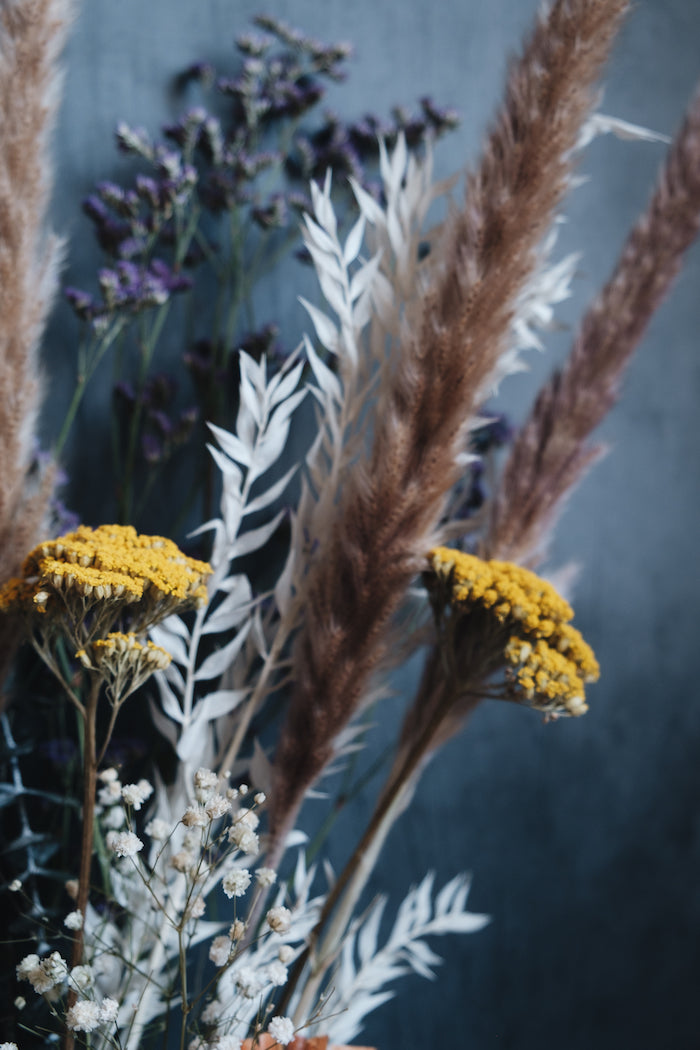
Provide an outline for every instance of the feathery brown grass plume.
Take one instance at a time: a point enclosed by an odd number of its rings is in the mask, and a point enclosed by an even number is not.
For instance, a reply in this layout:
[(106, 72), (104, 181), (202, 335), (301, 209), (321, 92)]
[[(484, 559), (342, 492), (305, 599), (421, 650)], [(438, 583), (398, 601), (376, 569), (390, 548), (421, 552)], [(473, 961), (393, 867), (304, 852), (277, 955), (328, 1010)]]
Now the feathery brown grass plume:
[(593, 461), (605, 450), (588, 443), (587, 438), (617, 400), (622, 374), (657, 307), (661, 303), (681, 265), (684, 255), (700, 229), (700, 87), (696, 92), (677, 137), (672, 144), (649, 205), (631, 231), (612, 276), (585, 315), (565, 368), (556, 372), (538, 395), (531, 413), (511, 449), (495, 501), (491, 524), (485, 545), (485, 555), (532, 565), (543, 559), (549, 535), (566, 498)]
[(271, 812), (271, 854), (278, 852), (306, 791), (333, 754), (333, 740), (357, 710), (371, 674), (382, 659), (387, 627), (433, 539), (449, 492), (459, 474), (458, 455), (463, 449), (465, 430), (503, 350), (517, 296), (536, 261), (536, 250), (569, 183), (571, 151), (592, 103), (592, 89), (627, 5), (626, 0), (558, 0), (538, 21), (520, 59), (511, 66), (505, 103), (487, 140), (478, 172), (468, 179), (465, 207), (450, 219), (442, 242), (434, 252), (433, 278), (415, 313), (406, 316), (401, 336), (401, 364), (378, 398), (383, 409), (372, 416), (373, 446), (367, 461), (355, 463), (347, 478), (325, 555), (309, 571), (305, 597), (306, 619), (296, 643), (293, 660), (294, 690), (276, 756), (276, 783)]
[[(33, 444), (41, 397), (39, 346), (55, 291), (61, 250), (60, 242), (45, 229), (53, 174), (48, 145), (60, 94), (61, 78), (57, 64), (72, 11), (72, 0), (5, 0), (0, 6), (0, 463), (0, 583), (18, 572), (25, 553), (37, 542), (50, 497), (51, 477), (35, 478), (29, 475), (34, 452)], [(9, 622), (0, 629), (0, 684), (4, 679), (14, 648), (14, 629)]]

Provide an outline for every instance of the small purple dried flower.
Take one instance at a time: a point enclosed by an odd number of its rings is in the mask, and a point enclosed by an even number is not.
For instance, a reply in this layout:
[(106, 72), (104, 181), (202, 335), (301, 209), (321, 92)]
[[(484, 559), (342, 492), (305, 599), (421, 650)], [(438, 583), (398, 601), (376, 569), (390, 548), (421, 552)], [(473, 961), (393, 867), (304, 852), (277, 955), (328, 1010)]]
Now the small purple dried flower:
[(270, 197), (265, 205), (254, 206), (251, 210), (251, 217), (261, 228), (266, 229), (284, 228), (287, 224), (288, 219), (286, 207), (286, 201), (283, 195), (277, 193)]
[(91, 320), (99, 309), (95, 299), (88, 293), (72, 286), (69, 286), (64, 289), (64, 296), (78, 317), (82, 320)]

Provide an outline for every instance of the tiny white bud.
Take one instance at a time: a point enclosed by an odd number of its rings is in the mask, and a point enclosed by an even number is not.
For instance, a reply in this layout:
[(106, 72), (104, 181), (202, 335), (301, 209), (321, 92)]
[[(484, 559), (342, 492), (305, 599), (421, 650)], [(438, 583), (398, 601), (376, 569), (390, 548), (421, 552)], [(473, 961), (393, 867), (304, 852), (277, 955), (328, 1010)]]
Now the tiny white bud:
[(83, 916), (81, 910), (74, 910), (67, 915), (64, 920), (64, 924), (68, 929), (76, 931), (81, 929), (83, 924)]
[(288, 932), (291, 924), (292, 914), (290, 910), (282, 906), (275, 906), (268, 911), (266, 917), (266, 921), (271, 930), (280, 934)]

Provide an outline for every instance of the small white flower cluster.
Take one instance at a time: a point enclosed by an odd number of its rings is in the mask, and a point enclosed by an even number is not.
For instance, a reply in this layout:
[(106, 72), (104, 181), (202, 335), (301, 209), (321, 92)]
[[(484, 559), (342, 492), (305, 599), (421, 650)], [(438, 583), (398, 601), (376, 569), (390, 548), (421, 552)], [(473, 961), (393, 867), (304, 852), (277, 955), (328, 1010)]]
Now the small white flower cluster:
[(292, 914), (290, 910), (282, 906), (276, 906), (269, 909), (266, 915), (266, 921), (271, 930), (279, 934), (283, 934), (289, 931), (292, 918)]
[(230, 899), (234, 897), (243, 897), (251, 882), (251, 876), (249, 871), (244, 868), (239, 868), (231, 871), (225, 875), (222, 881), (222, 887), (226, 896)]
[(45, 994), (61, 986), (67, 981), (70, 971), (67, 963), (58, 952), (54, 951), (48, 957), (42, 960), (37, 954), (29, 954), (20, 962), (16, 969), (17, 980), (27, 980), (38, 994)]
[(122, 832), (110, 831), (106, 837), (106, 844), (118, 857), (125, 858), (133, 858), (143, 848), (144, 844), (135, 833), (128, 831)]
[(121, 796), (124, 801), (136, 811), (140, 810), (143, 804), (153, 794), (153, 786), (145, 779), (141, 779), (138, 783), (125, 785), (121, 789)]
[(98, 776), (103, 785), (98, 792), (97, 798), (99, 806), (98, 810), (104, 827), (116, 830), (124, 826), (126, 819), (126, 812), (120, 803), (138, 812), (153, 793), (153, 787), (147, 779), (141, 779), (137, 783), (122, 785), (119, 779), (117, 770), (111, 767), (102, 771)]
[(293, 1021), (289, 1018), (276, 1016), (270, 1020), (267, 1031), (269, 1035), (279, 1043), (286, 1046), (294, 1039), (295, 1034)]
[(259, 818), (252, 808), (241, 807), (234, 816), (234, 821), (228, 833), (228, 840), (246, 855), (256, 855), (260, 848), (258, 836), (256, 832), (259, 824)]
[(67, 915), (64, 920), (64, 924), (69, 930), (76, 931), (81, 929), (83, 925), (83, 916), (81, 910), (74, 910)]
[[(95, 985), (95, 977), (92, 968), (86, 965), (77, 965), (71, 970), (60, 954), (55, 951), (42, 960), (37, 954), (29, 954), (16, 967), (17, 980), (27, 980), (36, 992), (54, 1002), (64, 991), (66, 986), (73, 992), (83, 996)], [(66, 1015), (66, 1023), (69, 1030), (90, 1032), (100, 1025), (116, 1021), (119, 1005), (115, 999), (105, 998), (99, 1002), (80, 998), (69, 1009)], [(14, 1002), (17, 1009), (23, 1009), (27, 1002), (19, 995)]]
[(79, 1000), (70, 1007), (66, 1015), (66, 1024), (69, 1030), (74, 1031), (92, 1032), (101, 1025), (113, 1023), (117, 1020), (119, 1005), (114, 998), (105, 998), (100, 1002), (89, 1000)]

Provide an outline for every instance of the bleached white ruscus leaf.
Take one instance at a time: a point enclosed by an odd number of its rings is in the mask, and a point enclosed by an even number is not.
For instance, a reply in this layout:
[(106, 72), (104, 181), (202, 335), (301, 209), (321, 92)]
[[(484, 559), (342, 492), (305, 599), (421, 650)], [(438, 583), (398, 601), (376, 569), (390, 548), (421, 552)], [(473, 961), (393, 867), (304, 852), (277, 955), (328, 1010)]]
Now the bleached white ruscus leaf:
[(352, 926), (343, 943), (339, 964), (334, 973), (332, 988), (325, 1004), (329, 1018), (323, 1029), (335, 1043), (348, 1042), (358, 1034), (367, 1015), (396, 993), (383, 989), (398, 978), (412, 972), (424, 977), (433, 977), (433, 967), (439, 964), (440, 958), (425, 942), (424, 938), (449, 933), (471, 933), (482, 929), (489, 921), (488, 916), (469, 912), (466, 906), (470, 880), (466, 875), (458, 875), (445, 885), (433, 899), (434, 873), (428, 873), (419, 885), (412, 888), (400, 906), (390, 934), (384, 945), (380, 945), (379, 940), (386, 901), (384, 896), (377, 898), (366, 914)]
[[(250, 584), (245, 574), (230, 570), (235, 560), (260, 550), (276, 531), (285, 511), (279, 510), (270, 520), (260, 524), (260, 515), (277, 504), (294, 474), (294, 467), (264, 486), (262, 476), (275, 466), (284, 450), (292, 416), (306, 393), (298, 388), (304, 366), (297, 352), (274, 375), (268, 375), (267, 363), (240, 353), (240, 403), (235, 434), (215, 425), (209, 426), (216, 443), (209, 448), (222, 476), (221, 516), (197, 531), (213, 531), (214, 539), (208, 604), (196, 613), (192, 627), (167, 622), (153, 631), (183, 671), (171, 664), (169, 670), (157, 677), (163, 709), (157, 722), (186, 764), (199, 746), (205, 754), (213, 754), (215, 723), (245, 704), (243, 696), (231, 690), (217, 690), (201, 698), (203, 683), (216, 682), (240, 659), (250, 663), (255, 657), (245, 642), (255, 626), (258, 652), (263, 639)], [(223, 643), (211, 651), (211, 639), (220, 633)], [(162, 716), (174, 720), (175, 740), (172, 729)], [(200, 655), (200, 644), (207, 637), (207, 649)], [(245, 680), (248, 672), (244, 671), (236, 677)], [(255, 514), (254, 525), (248, 528), (248, 521)]]

